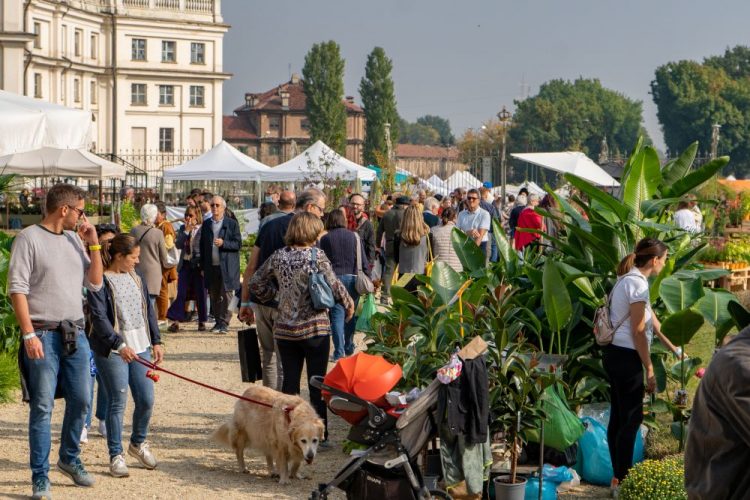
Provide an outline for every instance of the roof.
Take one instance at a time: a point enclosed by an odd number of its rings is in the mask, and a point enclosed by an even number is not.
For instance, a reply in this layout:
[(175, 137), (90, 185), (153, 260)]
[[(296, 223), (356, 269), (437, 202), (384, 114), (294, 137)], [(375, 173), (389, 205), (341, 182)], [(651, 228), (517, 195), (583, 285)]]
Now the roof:
[(251, 127), (244, 118), (236, 116), (223, 116), (223, 128), (222, 137), (226, 140), (239, 140), (256, 139), (258, 138), (257, 134), (253, 132)]
[[(286, 110), (294, 112), (306, 112), (306, 96), (303, 85), (302, 80), (295, 76), (289, 81), (262, 93), (248, 93), (247, 96), (253, 96), (257, 99), (257, 103), (252, 107), (245, 104), (235, 109), (235, 113), (254, 111), (277, 111)], [(344, 102), (348, 113), (364, 113), (363, 109), (351, 100), (345, 99)], [(282, 109), (281, 92), (285, 91), (289, 93), (289, 106)]]
[(736, 192), (742, 192), (750, 190), (750, 180), (737, 180), (731, 181), (724, 179), (718, 180), (718, 182), (730, 188)]
[(436, 159), (444, 159), (457, 160), (459, 156), (459, 150), (455, 147), (449, 147), (429, 145), (403, 144), (397, 144), (396, 153), (397, 158), (413, 158)]

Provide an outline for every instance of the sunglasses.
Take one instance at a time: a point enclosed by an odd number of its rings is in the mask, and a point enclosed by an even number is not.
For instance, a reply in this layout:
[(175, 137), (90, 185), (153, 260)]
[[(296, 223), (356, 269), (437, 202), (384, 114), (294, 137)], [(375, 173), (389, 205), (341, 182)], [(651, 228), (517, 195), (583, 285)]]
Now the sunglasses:
[(215, 204), (213, 203), (209, 205), (211, 206), (209, 207), (213, 208), (218, 207), (222, 207), (222, 205), (220, 204)]
[(466, 198), (469, 200), (478, 200), (479, 198), (474, 196), (470, 196)]
[(77, 219), (78, 218), (79, 219), (83, 217), (85, 212), (84, 211), (83, 209), (79, 209), (79, 208), (68, 205), (68, 208), (75, 211), (78, 215)]

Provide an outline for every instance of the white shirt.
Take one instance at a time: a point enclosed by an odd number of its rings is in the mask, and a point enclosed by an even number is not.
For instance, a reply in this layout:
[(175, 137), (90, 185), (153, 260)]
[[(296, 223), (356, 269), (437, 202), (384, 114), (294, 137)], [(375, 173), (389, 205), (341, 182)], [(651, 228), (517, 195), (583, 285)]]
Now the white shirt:
[[(218, 221), (212, 219), (212, 227), (214, 239), (217, 239), (220, 231), (223, 225), (223, 218)], [(220, 260), (219, 247), (214, 244), (212, 247), (212, 265), (216, 266), (220, 265)]]
[(703, 216), (701, 211), (697, 204), (693, 206), (690, 209), (693, 213), (695, 225), (698, 230), (702, 230), (703, 228)]
[(473, 212), (469, 210), (463, 210), (458, 215), (456, 226), (464, 232), (467, 233), (472, 230), (480, 230), (484, 229), (486, 231), (481, 241), (485, 242), (489, 241), (489, 230), (491, 222), (491, 217), (488, 211), (485, 210), (478, 206), (477, 209)]
[(674, 213), (674, 221), (677, 226), (682, 229), (686, 231), (693, 232), (697, 232), (697, 228), (695, 222), (695, 216), (693, 211), (688, 208), (683, 208)]
[(642, 302), (646, 304), (645, 312), (646, 330), (646, 335), (650, 346), (653, 336), (653, 315), (650, 304), (649, 288), (648, 279), (639, 271), (637, 267), (633, 267), (633, 269), (618, 279), (611, 294), (610, 319), (613, 326), (617, 326), (622, 321), (622, 323), (615, 333), (612, 344), (621, 347), (635, 349), (631, 324), (631, 320), (629, 316), (623, 321), (624, 317), (629, 314), (631, 304)]

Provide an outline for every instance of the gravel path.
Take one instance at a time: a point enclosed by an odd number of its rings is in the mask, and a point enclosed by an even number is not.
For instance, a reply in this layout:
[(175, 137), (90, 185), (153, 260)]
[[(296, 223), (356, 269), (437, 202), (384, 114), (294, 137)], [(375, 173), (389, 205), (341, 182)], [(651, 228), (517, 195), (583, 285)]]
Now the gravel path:
[[(232, 414), (234, 402), (232, 398), (193, 385), (162, 373), (156, 387), (156, 402), (151, 423), (149, 440), (160, 465), (154, 470), (149, 471), (139, 467), (131, 457), (126, 456), (130, 471), (130, 478), (114, 479), (108, 474), (108, 454), (105, 441), (93, 428), (87, 444), (82, 445), (82, 459), (98, 483), (92, 488), (79, 488), (54, 468), (59, 447), (59, 435), (64, 404), (57, 404), (53, 414), (53, 436), (50, 477), (54, 499), (156, 498), (161, 499), (249, 498), (305, 499), (318, 483), (329, 481), (348, 459), (337, 447), (319, 454), (313, 464), (302, 469), (312, 479), (296, 480), (290, 485), (283, 487), (267, 476), (265, 459), (249, 454), (246, 463), (251, 474), (239, 474), (234, 453), (209, 441), (209, 434)], [(196, 331), (193, 324), (185, 326), (180, 333), (163, 333), (166, 354), (164, 366), (176, 372), (237, 393), (243, 392), (237, 352), (236, 323), (228, 336)], [(30, 472), (28, 466), (28, 406), (19, 402), (0, 406), (0, 498), (27, 498), (30, 493)], [(333, 444), (340, 444), (348, 431), (346, 422), (329, 413), (329, 430)], [(605, 498), (608, 490), (582, 485), (564, 498)], [(132, 407), (129, 400), (123, 436), (126, 444), (129, 435)], [(339, 491), (333, 498), (345, 498)], [(303, 397), (307, 398), (307, 389), (303, 387)]]

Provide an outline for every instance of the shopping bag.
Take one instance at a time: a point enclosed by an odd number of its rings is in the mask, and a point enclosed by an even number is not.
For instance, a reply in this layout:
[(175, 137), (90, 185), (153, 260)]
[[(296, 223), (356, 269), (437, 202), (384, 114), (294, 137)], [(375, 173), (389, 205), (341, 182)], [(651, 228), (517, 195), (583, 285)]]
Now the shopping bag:
[(371, 320), (373, 315), (377, 312), (377, 307), (374, 294), (370, 292), (363, 301), (361, 299), (361, 310), (358, 316), (355, 329), (362, 332), (372, 332)]
[(244, 382), (254, 383), (257, 380), (262, 379), (262, 367), (256, 327), (253, 327), (238, 331), (238, 347), (242, 380)]
[[(555, 386), (549, 386), (544, 392), (542, 399), (542, 405), (546, 415), (544, 429), (544, 445), (559, 451), (563, 451), (578, 441), (578, 440), (584, 433), (584, 427), (577, 415), (570, 410), (567, 404), (560, 394)], [(531, 431), (527, 436), (529, 441), (534, 442), (539, 442), (539, 436), (537, 431)]]

